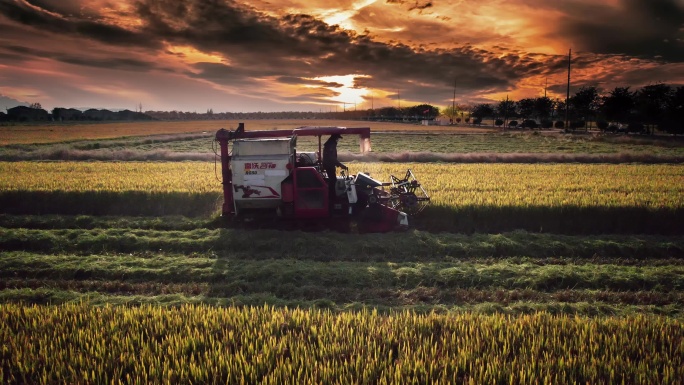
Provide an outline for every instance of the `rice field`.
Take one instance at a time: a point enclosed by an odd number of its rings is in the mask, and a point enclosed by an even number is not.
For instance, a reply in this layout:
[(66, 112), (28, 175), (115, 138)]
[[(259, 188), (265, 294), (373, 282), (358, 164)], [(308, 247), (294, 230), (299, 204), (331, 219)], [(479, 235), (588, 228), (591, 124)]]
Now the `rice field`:
[[(562, 206), (591, 207), (632, 207), (662, 209), (681, 209), (684, 205), (684, 165), (633, 165), (555, 164), (548, 165), (403, 163), (371, 163), (353, 162), (349, 164), (351, 174), (364, 172), (378, 179), (388, 181), (391, 174), (402, 177), (406, 169), (411, 169), (431, 195), (432, 203), (439, 206), (458, 207), (478, 205), (503, 207), (508, 206), (526, 207), (535, 206), (555, 207)], [(220, 179), (220, 164), (200, 162), (0, 162), (0, 192), (13, 191), (117, 192), (140, 191), (156, 193), (220, 194), (222, 186)]]
[[(502, 138), (470, 136), (440, 140), (438, 135), (378, 134), (375, 162), (344, 153), (352, 173), (365, 172), (382, 181), (411, 168), (433, 198), (431, 204), (404, 233), (370, 234), (245, 228), (239, 223), (227, 223), (217, 216), (221, 200), (220, 166), (212, 162), (211, 139), (215, 126), (167, 125), (155, 122), (166, 136), (151, 137), (154, 123), (141, 138), (120, 138), (141, 133), (110, 125), (24, 128), (0, 131), (1, 156), (0, 180), (0, 382), (12, 384), (39, 383), (577, 383), (680, 384), (684, 375), (684, 170), (681, 145), (656, 140), (564, 141), (535, 136)], [(409, 153), (435, 141), (442, 155)], [(261, 128), (278, 128), (301, 123), (268, 121)], [(511, 163), (522, 156), (532, 161)]]
[(595, 319), (583, 317), (555, 316), (544, 313), (514, 317), (502, 315), (418, 315), (404, 312), (385, 316), (370, 311), (336, 314), (330, 312), (268, 307), (253, 307), (240, 309), (199, 306), (164, 308), (145, 306), (135, 308), (70, 305), (56, 307), (4, 305), (0, 309), (0, 337), (4, 342), (0, 359), (0, 378), (5, 383), (199, 383), (208, 384), (239, 383), (286, 384), (316, 383), (439, 384), (474, 383), (584, 383), (677, 384), (684, 378), (684, 329), (680, 323), (665, 318), (636, 316), (622, 319)]

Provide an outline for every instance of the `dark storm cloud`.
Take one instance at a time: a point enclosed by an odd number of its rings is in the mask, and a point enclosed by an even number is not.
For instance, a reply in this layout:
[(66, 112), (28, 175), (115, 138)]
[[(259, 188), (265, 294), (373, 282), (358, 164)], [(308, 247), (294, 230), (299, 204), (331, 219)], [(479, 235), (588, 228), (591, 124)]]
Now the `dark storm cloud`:
[(99, 20), (81, 17), (81, 18), (63, 15), (56, 11), (65, 9), (57, 7), (52, 7), (55, 12), (29, 6), (31, 3), (18, 0), (5, 0), (0, 3), (0, 15), (4, 15), (7, 19), (45, 31), (88, 38), (108, 44), (121, 45), (129, 45), (153, 47), (157, 46), (156, 42), (148, 36), (114, 25), (106, 24)]
[(27, 0), (27, 2), (38, 7), (51, 12), (69, 16), (83, 14), (82, 0)]
[(245, 46), (254, 50), (268, 48), (273, 49), (295, 43), (290, 37), (279, 30), (277, 20), (261, 14), (253, 10), (230, 1), (207, 0), (203, 1), (198, 0), (182, 2), (175, 0), (139, 0), (134, 3), (136, 14), (145, 22), (145, 30), (159, 38), (189, 42), (207, 47), (218, 47)]
[(43, 59), (48, 58), (61, 62), (71, 64), (100, 68), (145, 72), (155, 69), (160, 70), (166, 70), (160, 67), (155, 63), (149, 61), (131, 58), (113, 57), (93, 57), (81, 54), (72, 54), (55, 51), (32, 48), (24, 46), (12, 45), (4, 45), (0, 44), (0, 49), (11, 55), (18, 60), (26, 61), (35, 58), (39, 58)]
[(408, 10), (410, 11), (417, 10), (421, 11), (428, 8), (433, 7), (433, 2), (429, 1), (423, 2), (416, 1), (398, 0), (386, 0), (387, 5), (388, 4), (394, 4), (401, 5), (408, 4), (409, 6)]
[(409, 11), (418, 10), (422, 11), (423, 10), (429, 8), (433, 6), (432, 2), (428, 2), (420, 3), (416, 2), (414, 5), (409, 8)]
[(451, 85), (454, 78), (464, 78), (463, 88), (471, 90), (511, 84), (531, 71), (538, 71), (538, 63), (517, 57), (501, 59), (486, 51), (465, 47), (455, 50), (417, 50), (406, 45), (377, 42), (367, 35), (361, 35), (329, 25), (308, 15), (286, 15), (278, 20), (232, 2), (216, 1), (205, 2), (195, 1), (185, 2), (181, 8), (166, 5), (166, 1), (141, 0), (136, 3), (139, 13), (144, 19), (147, 32), (176, 43), (188, 44), (208, 52), (221, 52), (230, 60), (231, 65), (202, 63), (192, 76), (221, 84), (234, 84), (244, 77), (260, 78), (274, 76), (287, 82), (298, 78), (350, 74), (363, 74), (373, 76), (367, 83), (377, 85), (393, 85), (400, 88), (415, 88), (415, 82)]
[(677, 62), (684, 61), (684, 3), (680, 0), (622, 0), (617, 8), (598, 3), (569, 4), (564, 10), (569, 17), (562, 21), (559, 36), (568, 38), (575, 42), (585, 51), (608, 54), (623, 54), (643, 58)]
[(196, 72), (188, 72), (187, 75), (191, 77), (206, 80), (223, 85), (241, 85), (245, 86), (253, 84), (252, 75), (249, 69), (218, 63), (197, 63), (193, 66), (196, 70)]
[[(525, 77), (549, 71), (546, 62), (562, 61), (553, 57), (536, 58), (515, 53), (502, 56), (498, 54), (469, 46), (448, 50), (416, 48), (401, 44), (380, 42), (365, 34), (360, 34), (329, 25), (309, 15), (297, 14), (275, 18), (234, 1), (218, 0), (136, 0), (133, 4), (134, 14), (143, 23), (134, 31), (94, 18), (73, 16), (73, 1), (60, 7), (55, 0), (33, 1), (51, 12), (30, 7), (21, 1), (5, 1), (0, 2), (0, 14), (16, 23), (42, 30), (95, 40), (107, 45), (158, 49), (151, 54), (161, 53), (165, 42), (175, 45), (189, 45), (203, 51), (223, 54), (230, 63), (197, 63), (188, 76), (222, 85), (253, 87), (258, 85), (256, 80), (271, 77), (288, 84), (296, 79), (335, 75), (364, 74), (372, 77), (361, 81), (367, 86), (401, 90), (405, 98), (424, 98), (424, 92), (449, 94), (455, 78), (459, 79), (461, 90), (468, 91), (508, 87)], [(48, 56), (73, 64), (140, 70), (155, 68), (151, 62), (133, 59), (80, 58), (75, 54), (58, 55), (48, 52)], [(432, 3), (420, 3), (426, 8)]]

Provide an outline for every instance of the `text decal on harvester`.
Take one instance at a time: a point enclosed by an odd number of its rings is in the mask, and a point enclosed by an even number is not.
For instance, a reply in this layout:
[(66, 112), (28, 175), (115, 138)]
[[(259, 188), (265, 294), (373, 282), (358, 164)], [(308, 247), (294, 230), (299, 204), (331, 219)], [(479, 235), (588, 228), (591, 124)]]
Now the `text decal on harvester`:
[(249, 170), (268, 169), (274, 169), (276, 168), (276, 164), (272, 162), (248, 162), (244, 164), (244, 165), (245, 170)]

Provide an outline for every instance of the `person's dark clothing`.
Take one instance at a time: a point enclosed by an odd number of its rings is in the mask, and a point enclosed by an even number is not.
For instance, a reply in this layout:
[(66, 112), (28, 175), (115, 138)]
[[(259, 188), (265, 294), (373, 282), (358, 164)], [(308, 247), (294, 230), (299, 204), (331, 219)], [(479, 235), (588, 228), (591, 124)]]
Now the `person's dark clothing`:
[(337, 167), (345, 168), (345, 165), (338, 161), (337, 152), (337, 137), (332, 136), (324, 143), (323, 154), (323, 166), (325, 169)]
[(325, 143), (323, 150), (323, 160), (322, 165), (328, 177), (329, 196), (331, 204), (335, 197), (335, 186), (337, 178), (336, 171), (336, 167), (340, 167), (344, 169), (348, 169), (345, 165), (338, 161), (337, 154), (337, 140), (342, 137), (334, 133)]
[(325, 171), (328, 177), (329, 197), (331, 205), (333, 203), (331, 202), (335, 199), (336, 195), (335, 188), (336, 180), (336, 170), (335, 166), (331, 166), (333, 167), (327, 167), (326, 166)]

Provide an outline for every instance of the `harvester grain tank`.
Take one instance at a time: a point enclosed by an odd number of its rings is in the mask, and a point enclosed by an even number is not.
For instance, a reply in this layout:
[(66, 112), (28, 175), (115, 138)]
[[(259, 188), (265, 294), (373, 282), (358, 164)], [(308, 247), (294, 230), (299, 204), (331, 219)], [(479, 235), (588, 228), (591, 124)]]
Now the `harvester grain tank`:
[[(224, 202), (222, 208), (222, 215), (229, 218), (257, 220), (268, 218), (290, 219), (297, 223), (305, 222), (319, 224), (326, 221), (333, 224), (356, 222), (360, 232), (384, 232), (408, 228), (409, 216), (419, 213), (427, 204), (430, 198), (409, 168), (402, 178), (391, 176), (389, 182), (381, 182), (364, 173), (349, 175), (343, 172), (334, 180), (330, 180), (322, 168), (321, 149), (321, 137), (337, 134), (347, 137), (358, 136), (361, 153), (370, 152), (370, 127), (304, 127), (288, 130), (270, 130), (246, 131), (242, 122), (236, 130), (218, 129), (215, 138), (220, 148)], [(318, 138), (318, 151), (297, 151), (297, 138), (308, 136)], [(329, 182), (335, 184), (334, 195), (328, 187)]]

